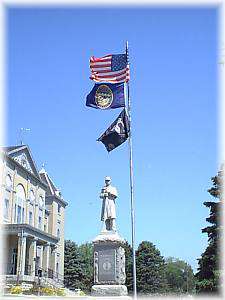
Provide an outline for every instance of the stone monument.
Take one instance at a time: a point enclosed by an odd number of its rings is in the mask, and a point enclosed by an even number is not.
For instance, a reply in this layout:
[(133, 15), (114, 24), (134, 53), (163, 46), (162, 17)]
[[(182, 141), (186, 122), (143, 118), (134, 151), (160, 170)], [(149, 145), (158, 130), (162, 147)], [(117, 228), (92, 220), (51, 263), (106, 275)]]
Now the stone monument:
[(92, 287), (92, 296), (127, 296), (127, 287), (124, 285), (126, 277), (125, 270), (125, 252), (123, 247), (124, 239), (118, 234), (115, 221), (116, 217), (115, 200), (117, 197), (117, 191), (115, 187), (111, 186), (111, 179), (107, 176), (105, 179), (105, 185), (102, 189), (100, 195), (102, 202), (101, 220), (103, 223), (103, 227), (99, 235), (93, 240), (94, 250), (94, 284)]

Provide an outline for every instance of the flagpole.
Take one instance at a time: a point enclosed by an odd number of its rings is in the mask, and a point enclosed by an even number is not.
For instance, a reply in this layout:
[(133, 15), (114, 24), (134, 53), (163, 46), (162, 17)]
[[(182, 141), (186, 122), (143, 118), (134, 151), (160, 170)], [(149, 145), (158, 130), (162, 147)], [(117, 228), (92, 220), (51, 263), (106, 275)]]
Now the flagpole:
[[(131, 104), (130, 97), (129, 82), (130, 81), (126, 82), (127, 90), (127, 99), (128, 115), (130, 127), (129, 138), (129, 146), (130, 166), (130, 192), (131, 210), (131, 214), (132, 234), (132, 246), (133, 266), (133, 293), (134, 299), (137, 299), (136, 277), (136, 266), (135, 247), (135, 217), (134, 200), (133, 185), (134, 187), (133, 172), (133, 157), (132, 144), (131, 115)], [(128, 58), (128, 40), (126, 43), (126, 48), (127, 60)]]

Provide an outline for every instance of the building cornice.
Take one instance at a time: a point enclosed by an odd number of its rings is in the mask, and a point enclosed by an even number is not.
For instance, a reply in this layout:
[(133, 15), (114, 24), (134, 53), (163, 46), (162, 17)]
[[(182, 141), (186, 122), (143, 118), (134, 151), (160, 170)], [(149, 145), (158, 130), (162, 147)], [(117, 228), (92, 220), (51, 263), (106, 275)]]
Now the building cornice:
[(28, 224), (2, 224), (2, 233), (10, 235), (11, 234), (21, 234), (22, 230), (23, 230), (24, 233), (31, 236), (36, 237), (48, 243), (54, 244), (58, 243), (59, 239), (59, 238), (41, 230)]
[(67, 202), (61, 198), (55, 195), (46, 195), (45, 197), (48, 203), (48, 200), (53, 201), (59, 202), (63, 207), (66, 207), (68, 204), (68, 202)]

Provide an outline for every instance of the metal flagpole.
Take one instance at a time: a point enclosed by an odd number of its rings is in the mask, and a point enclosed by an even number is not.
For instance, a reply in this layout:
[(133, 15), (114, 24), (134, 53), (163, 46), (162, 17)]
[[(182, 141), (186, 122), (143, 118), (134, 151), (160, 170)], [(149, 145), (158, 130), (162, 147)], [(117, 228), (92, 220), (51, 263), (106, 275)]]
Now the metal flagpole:
[[(132, 136), (131, 131), (132, 133), (131, 126), (131, 105), (129, 87), (129, 82), (130, 81), (126, 82), (127, 90), (127, 96), (128, 104), (127, 102), (128, 110), (128, 115), (130, 128), (129, 137), (129, 144), (130, 164), (130, 185), (131, 213), (132, 233), (132, 244), (133, 264), (133, 291), (134, 299), (138, 298), (137, 297), (136, 278), (136, 267), (135, 248), (135, 220), (134, 201), (133, 188), (134, 184), (133, 175), (133, 161), (132, 142)], [(128, 58), (128, 40), (126, 43), (126, 50), (127, 60)]]

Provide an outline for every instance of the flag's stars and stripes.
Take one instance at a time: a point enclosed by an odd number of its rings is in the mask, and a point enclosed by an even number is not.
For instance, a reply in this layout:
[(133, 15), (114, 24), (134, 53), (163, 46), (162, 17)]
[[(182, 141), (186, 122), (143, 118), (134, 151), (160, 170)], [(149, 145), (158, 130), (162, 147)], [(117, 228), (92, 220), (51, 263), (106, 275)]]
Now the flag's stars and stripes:
[(110, 55), (112, 54), (108, 55), (107, 55), (100, 58), (95, 58), (93, 55), (90, 59), (90, 64), (91, 74), (90, 79), (91, 79), (97, 82), (103, 82), (118, 83), (125, 82), (129, 81), (130, 77), (129, 72), (129, 65), (127, 61), (127, 55), (125, 54)]

